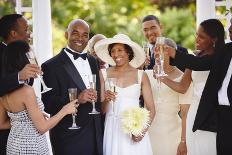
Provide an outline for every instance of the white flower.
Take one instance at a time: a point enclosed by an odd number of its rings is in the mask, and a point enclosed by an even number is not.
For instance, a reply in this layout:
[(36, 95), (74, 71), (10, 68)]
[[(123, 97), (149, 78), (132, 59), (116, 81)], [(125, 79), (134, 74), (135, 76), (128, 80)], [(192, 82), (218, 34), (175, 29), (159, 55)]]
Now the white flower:
[(122, 121), (122, 128), (124, 132), (124, 133), (136, 136), (142, 136), (143, 134), (142, 132), (149, 126), (150, 120), (149, 116), (150, 114), (148, 110), (144, 108), (136, 107), (129, 109), (124, 111), (122, 114), (121, 123)]

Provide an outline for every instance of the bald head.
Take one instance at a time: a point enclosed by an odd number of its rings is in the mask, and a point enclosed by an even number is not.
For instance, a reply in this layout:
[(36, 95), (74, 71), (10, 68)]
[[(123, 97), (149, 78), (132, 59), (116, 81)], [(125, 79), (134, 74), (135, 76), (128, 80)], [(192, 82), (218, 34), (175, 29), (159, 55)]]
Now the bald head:
[(87, 22), (82, 19), (75, 19), (71, 21), (68, 26), (67, 29), (68, 30), (71, 28), (73, 28), (71, 27), (78, 24), (79, 26), (80, 24), (87, 27), (89, 30), (89, 26)]
[(85, 21), (81, 19), (76, 19), (72, 21), (71, 21), (67, 28), (65, 35), (65, 36), (68, 41), (68, 46), (75, 51), (81, 53), (83, 51), (87, 44), (89, 37), (89, 30), (90, 32), (89, 26), (86, 21)]

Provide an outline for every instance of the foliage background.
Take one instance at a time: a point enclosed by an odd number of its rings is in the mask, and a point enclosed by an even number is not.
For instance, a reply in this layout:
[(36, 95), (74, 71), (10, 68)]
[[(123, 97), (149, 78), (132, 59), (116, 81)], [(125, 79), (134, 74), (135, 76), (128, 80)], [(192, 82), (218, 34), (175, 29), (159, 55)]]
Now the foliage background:
[[(102, 33), (109, 38), (118, 33), (124, 33), (130, 36), (132, 39), (140, 44), (145, 40), (142, 32), (141, 21), (143, 17), (149, 14), (155, 15), (159, 17), (163, 26), (163, 35), (174, 39), (179, 44), (190, 49), (194, 49), (194, 36), (196, 27), (195, 18), (195, 11), (196, 13), (195, 5), (196, 1), (192, 0), (124, 0), (52, 0), (51, 2), (52, 12), (53, 50), (56, 55), (66, 43), (64, 36), (65, 29), (71, 20), (77, 18), (81, 18), (87, 21), (91, 27), (91, 35), (98, 33)], [(15, 0), (0, 0), (0, 16), (14, 12)], [(23, 4), (26, 6), (31, 5), (31, 0), (23, 0)], [(30, 14), (26, 16), (30, 18)]]

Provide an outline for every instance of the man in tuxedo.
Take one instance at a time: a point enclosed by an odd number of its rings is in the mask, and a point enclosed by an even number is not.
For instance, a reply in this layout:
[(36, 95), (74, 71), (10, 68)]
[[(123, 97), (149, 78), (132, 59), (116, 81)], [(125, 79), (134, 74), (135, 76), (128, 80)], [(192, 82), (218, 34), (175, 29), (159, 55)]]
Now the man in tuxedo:
[[(36, 73), (41, 73), (39, 68), (38, 66), (29, 64), (24, 67), (19, 73), (15, 73), (4, 77), (3, 78), (1, 72), (3, 67), (1, 62), (2, 58), (2, 55), (3, 51), (7, 45), (8, 44), (12, 42), (17, 40), (21, 40), (29, 42), (30, 35), (30, 31), (29, 31), (26, 19), (21, 15), (19, 14), (11, 14), (3, 16), (0, 20), (0, 38), (1, 36), (3, 40), (4, 41), (0, 43), (0, 97), (15, 89), (21, 85), (19, 84), (23, 84), (25, 80), (36, 77)], [(5, 129), (1, 128), (1, 123), (0, 126), (0, 155), (5, 155), (7, 139), (9, 133), (9, 129)]]
[[(206, 70), (210, 70), (210, 72), (203, 91), (202, 94), (199, 105), (195, 120), (193, 127), (193, 131), (199, 130), (197, 129), (208, 131), (217, 132), (217, 155), (231, 155), (232, 153), (231, 143), (232, 135), (232, 73), (232, 43), (228, 43), (222, 48), (213, 55), (209, 56), (196, 57), (192, 55), (187, 55), (179, 53), (178, 51), (173, 53), (169, 51), (170, 56), (174, 58), (176, 63), (190, 69), (199, 71)], [(232, 24), (229, 29), (230, 34), (230, 38), (232, 41)]]
[[(67, 46), (61, 50), (61, 52), (56, 56), (42, 64), (42, 68), (44, 72), (44, 78), (46, 85), (52, 89), (52, 90), (42, 95), (42, 99), (45, 105), (45, 111), (53, 115), (57, 113), (65, 104), (69, 102), (68, 88), (77, 88), (78, 92), (78, 101), (79, 105), (76, 120), (77, 125), (81, 127), (80, 129), (72, 130), (68, 129), (72, 124), (72, 115), (67, 116), (55, 127), (50, 132), (53, 149), (55, 155), (65, 155), (63, 154), (72, 155), (103, 155), (103, 134), (101, 122), (101, 114), (90, 115), (88, 113), (92, 111), (92, 100), (96, 100), (96, 108), (99, 112), (101, 110), (100, 97), (100, 91), (99, 70), (96, 59), (92, 56), (86, 53), (82, 53), (87, 44), (89, 37), (89, 26), (83, 19), (76, 19), (71, 21), (65, 33), (65, 36), (67, 40)], [(96, 74), (96, 88), (97, 92), (94, 90), (89, 88), (89, 81), (88, 77), (93, 74)]]
[[(148, 69), (153, 69), (154, 65), (155, 65), (154, 52), (154, 47), (156, 42), (156, 38), (161, 36), (162, 34), (162, 26), (159, 19), (156, 16), (152, 15), (148, 15), (144, 17), (142, 21), (142, 25), (143, 33), (146, 39), (148, 40), (149, 44), (149, 58), (146, 59), (146, 64), (148, 64), (149, 65), (145, 68)], [(188, 53), (187, 49), (186, 49), (182, 47), (177, 45), (177, 50), (184, 53)], [(181, 66), (177, 65), (177, 68), (184, 72), (185, 68), (184, 68)]]

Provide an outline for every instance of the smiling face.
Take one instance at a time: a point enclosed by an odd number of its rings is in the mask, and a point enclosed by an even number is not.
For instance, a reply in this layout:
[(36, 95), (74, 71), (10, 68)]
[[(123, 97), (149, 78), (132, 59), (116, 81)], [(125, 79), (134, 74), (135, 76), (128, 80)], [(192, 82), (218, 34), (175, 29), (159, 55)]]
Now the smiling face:
[(24, 17), (21, 18), (17, 19), (17, 27), (16, 29), (11, 31), (12, 39), (12, 41), (19, 40), (25, 41), (29, 43), (30, 39), (31, 30), (30, 32), (29, 27), (27, 21)]
[(151, 20), (143, 22), (142, 26), (143, 30), (143, 33), (146, 38), (147, 39), (149, 43), (154, 45), (156, 41), (156, 38), (160, 36), (161, 36), (161, 31), (162, 29), (160, 24), (155, 20)]
[(82, 52), (86, 46), (88, 42), (89, 38), (89, 27), (87, 23), (85, 21), (81, 20), (77, 19), (79, 20), (75, 20), (70, 23), (67, 30), (65, 34), (66, 39), (68, 40), (68, 46), (72, 49), (78, 52)]
[(115, 61), (117, 67), (118, 66), (122, 66), (126, 64), (129, 64), (129, 55), (124, 45), (122, 44), (117, 43), (119, 44), (114, 44), (111, 50), (110, 54), (114, 61)]
[(196, 34), (196, 43), (195, 45), (197, 50), (206, 51), (208, 51), (212, 49), (216, 40), (213, 38), (212, 38), (204, 32), (204, 30), (202, 26), (199, 26), (199, 27)]

